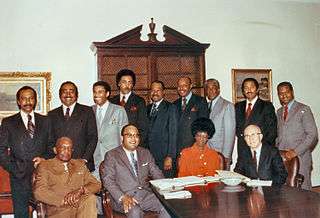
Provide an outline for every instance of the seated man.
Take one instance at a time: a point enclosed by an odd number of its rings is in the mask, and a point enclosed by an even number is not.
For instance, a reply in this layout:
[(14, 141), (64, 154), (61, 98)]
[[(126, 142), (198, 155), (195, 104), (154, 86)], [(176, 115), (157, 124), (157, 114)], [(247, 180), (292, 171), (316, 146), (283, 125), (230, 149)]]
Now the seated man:
[(262, 144), (263, 135), (260, 128), (256, 125), (250, 125), (245, 128), (244, 133), (244, 138), (248, 146), (243, 152), (244, 155), (238, 158), (234, 171), (239, 173), (252, 179), (268, 180), (272, 180), (272, 185), (281, 185), (285, 183), (287, 176), (287, 172), (284, 165), (278, 149), (276, 147), (266, 144)]
[(97, 218), (96, 197), (94, 194), (100, 190), (101, 186), (100, 182), (96, 180), (94, 176), (90, 173), (82, 159), (71, 159), (73, 144), (71, 139), (66, 137), (62, 137), (57, 140), (54, 151), (57, 157), (41, 162), (36, 171), (36, 177), (33, 188), (33, 192), (36, 199), (47, 204), (47, 213), (48, 217), (79, 218)]
[(122, 213), (125, 213), (127, 217), (137, 218), (139, 217), (143, 217), (143, 211), (154, 211), (159, 213), (159, 217), (170, 217), (169, 215), (160, 202), (150, 189), (148, 181), (150, 177), (157, 179), (163, 178), (163, 175), (161, 171), (155, 163), (154, 159), (148, 150), (138, 146), (140, 142), (140, 136), (137, 127), (131, 123), (122, 128), (121, 135), (122, 146), (117, 147), (107, 152), (105, 156), (104, 165), (104, 169), (102, 172), (101, 178), (104, 186), (110, 193), (112, 197), (111, 201), (113, 209)]
[(179, 160), (179, 164), (178, 177), (189, 176), (212, 176), (217, 172), (215, 171), (220, 169), (220, 160), (217, 152), (209, 147), (207, 143), (208, 143), (208, 139), (212, 138), (215, 132), (215, 128), (213, 123), (210, 119), (206, 118), (197, 118), (191, 125), (191, 131), (193, 136), (195, 140), (194, 144), (190, 147), (183, 149)]

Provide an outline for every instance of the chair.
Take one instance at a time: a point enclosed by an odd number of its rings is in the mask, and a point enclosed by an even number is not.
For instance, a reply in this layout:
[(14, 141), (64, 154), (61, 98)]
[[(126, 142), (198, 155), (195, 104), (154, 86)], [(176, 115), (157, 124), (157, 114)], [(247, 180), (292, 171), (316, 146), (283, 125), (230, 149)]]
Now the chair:
[[(103, 208), (105, 216), (105, 218), (124, 218), (127, 217), (123, 214), (119, 212), (113, 210), (112, 207), (111, 200), (111, 196), (109, 192), (103, 187), (103, 188), (100, 195), (101, 195), (102, 199)], [(154, 218), (158, 217), (158, 213), (149, 211), (144, 213), (144, 218)], [(99, 167), (100, 178), (103, 178), (102, 177), (102, 171), (104, 168), (104, 162), (102, 162)], [(103, 182), (103, 180), (101, 179), (102, 184)]]
[[(37, 200), (33, 197), (29, 200), (29, 202), (32, 207), (34, 211), (35, 209), (37, 216), (37, 218), (45, 218), (46, 216), (46, 205), (44, 203)], [(33, 186), (35, 181), (36, 175), (36, 173), (33, 173), (32, 178), (32, 186)]]
[(217, 152), (219, 156), (220, 164), (220, 169), (222, 170), (226, 170), (227, 167), (226, 166), (225, 159), (222, 153), (218, 152)]
[(11, 190), (10, 185), (9, 173), (6, 171), (0, 166), (0, 216), (6, 214), (13, 214), (13, 206)]
[(297, 156), (290, 160), (286, 160), (285, 155), (287, 151), (283, 150), (280, 150), (280, 154), (282, 158), (284, 164), (288, 173), (288, 176), (286, 181), (286, 185), (293, 187), (301, 188), (302, 184), (304, 180), (304, 176), (300, 174), (299, 173), (299, 168), (300, 166), (299, 159)]

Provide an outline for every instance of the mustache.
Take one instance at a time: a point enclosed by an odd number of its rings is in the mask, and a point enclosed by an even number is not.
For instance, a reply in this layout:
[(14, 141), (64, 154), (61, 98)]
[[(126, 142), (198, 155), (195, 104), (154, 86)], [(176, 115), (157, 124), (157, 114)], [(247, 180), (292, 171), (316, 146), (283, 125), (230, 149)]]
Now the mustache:
[(35, 105), (29, 104), (24, 104), (23, 107), (33, 107)]

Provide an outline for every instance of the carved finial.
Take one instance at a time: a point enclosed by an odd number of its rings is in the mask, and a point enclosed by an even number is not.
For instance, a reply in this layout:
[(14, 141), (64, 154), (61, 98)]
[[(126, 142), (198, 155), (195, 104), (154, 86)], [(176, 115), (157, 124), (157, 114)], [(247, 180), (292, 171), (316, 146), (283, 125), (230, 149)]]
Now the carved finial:
[(150, 33), (148, 34), (149, 40), (149, 41), (154, 42), (158, 41), (157, 40), (156, 37), (157, 33), (156, 35), (154, 32), (156, 25), (153, 21), (153, 18), (151, 18), (151, 23), (149, 23)]

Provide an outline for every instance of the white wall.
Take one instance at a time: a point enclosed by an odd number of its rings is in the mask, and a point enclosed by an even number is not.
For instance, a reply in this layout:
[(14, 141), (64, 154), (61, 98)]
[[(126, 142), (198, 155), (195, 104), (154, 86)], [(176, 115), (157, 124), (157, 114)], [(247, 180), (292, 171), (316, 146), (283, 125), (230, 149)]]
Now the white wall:
[[(294, 84), (296, 98), (311, 106), (315, 116), (318, 126), (320, 126), (319, 76), (320, 62), (320, 1), (289, 2), (285, 1), (205, 0), (201, 1), (191, 0), (177, 1), (161, 0), (157, 1), (143, 0), (135, 1), (113, 0), (95, 0), (90, 1), (70, 0), (66, 1), (52, 0), (1, 0), (0, 15), (0, 71), (51, 71), (53, 76), (52, 85), (53, 94), (52, 107), (57, 107), (60, 103), (58, 96), (58, 87), (64, 80), (71, 80), (78, 84), (80, 94), (79, 101), (88, 104), (92, 104), (91, 95), (91, 85), (96, 79), (95, 59), (89, 47), (93, 41), (103, 41), (141, 24), (148, 25), (150, 17), (154, 17), (157, 25), (156, 31), (161, 35), (161, 26), (165, 24), (201, 42), (212, 43), (206, 54), (207, 77), (214, 77), (221, 81), (222, 88), (222, 94), (231, 101), (231, 68), (271, 68), (273, 72), (273, 100), (277, 109), (279, 105), (275, 87), (280, 81), (289, 80)], [(320, 161), (318, 157), (320, 153), (318, 146), (313, 153), (314, 158), (313, 185), (320, 185)], [(149, 30), (145, 26), (144, 33)]]

